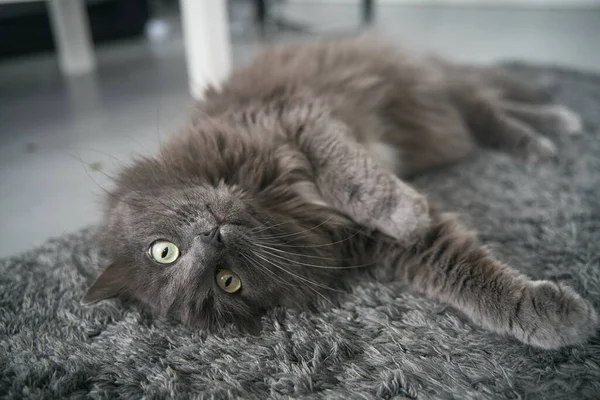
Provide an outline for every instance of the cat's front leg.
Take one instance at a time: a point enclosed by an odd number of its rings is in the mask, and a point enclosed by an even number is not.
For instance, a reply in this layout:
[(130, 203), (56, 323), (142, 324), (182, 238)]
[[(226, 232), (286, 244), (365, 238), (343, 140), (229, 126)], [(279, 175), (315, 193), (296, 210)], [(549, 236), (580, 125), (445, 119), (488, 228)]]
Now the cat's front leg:
[(396, 279), (408, 282), (420, 291), (449, 304), (463, 312), (477, 324), (496, 333), (510, 335), (523, 342), (539, 348), (554, 349), (569, 345), (582, 344), (595, 334), (597, 323), (597, 315), (592, 305), (568, 286), (547, 281), (533, 281), (495, 259), (488, 250), (478, 244), (474, 234), (466, 230), (449, 214), (434, 215), (432, 227), (421, 239), (417, 245), (395, 252), (392, 261), (395, 268)]
[(316, 184), (325, 202), (345, 213), (361, 225), (377, 230), (403, 242), (412, 241), (417, 233), (428, 227), (430, 222), (428, 203), (426, 197), (401, 180), (391, 171), (381, 166), (367, 151), (362, 145), (356, 142), (345, 125), (334, 120), (322, 118), (303, 124), (295, 138), (301, 149), (310, 161), (314, 171)]

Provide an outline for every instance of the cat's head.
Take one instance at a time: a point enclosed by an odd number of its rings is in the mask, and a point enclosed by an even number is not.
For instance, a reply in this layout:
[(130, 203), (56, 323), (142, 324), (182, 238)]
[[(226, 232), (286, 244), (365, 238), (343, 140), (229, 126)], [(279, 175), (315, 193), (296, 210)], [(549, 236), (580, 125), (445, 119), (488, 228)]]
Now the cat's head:
[(310, 164), (302, 155), (275, 142), (274, 135), (262, 141), (250, 133), (245, 134), (228, 127), (213, 125), (194, 129), (165, 146), (156, 158), (139, 160), (121, 173), (109, 198), (101, 240), (112, 262), (87, 292), (82, 302), (91, 303), (115, 297), (134, 298), (164, 316), (179, 319), (186, 323), (211, 329), (232, 322), (242, 327), (254, 327), (258, 318), (265, 310), (278, 305), (304, 307), (310, 306), (340, 286), (344, 254), (338, 244), (357, 231), (350, 221), (318, 200), (319, 196), (312, 181)]

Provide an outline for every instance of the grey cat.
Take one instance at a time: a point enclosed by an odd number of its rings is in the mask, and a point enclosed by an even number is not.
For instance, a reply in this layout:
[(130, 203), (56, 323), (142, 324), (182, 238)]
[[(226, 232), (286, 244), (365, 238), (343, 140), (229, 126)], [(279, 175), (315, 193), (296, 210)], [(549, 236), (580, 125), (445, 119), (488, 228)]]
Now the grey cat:
[(250, 66), (237, 70), (220, 88), (211, 88), (196, 106), (189, 123), (162, 146), (157, 156), (140, 159), (120, 173), (107, 201), (106, 216), (100, 238), (112, 261), (83, 298), (85, 304), (116, 297), (136, 300), (161, 315), (212, 331), (232, 322), (243, 329), (256, 330), (263, 312), (277, 306), (315, 309), (367, 273), (407, 282), (415, 289), (454, 306), (484, 328), (545, 349), (582, 343), (595, 333), (597, 318), (594, 308), (570, 288), (560, 283), (532, 280), (495, 259), (453, 215), (441, 212), (401, 179), (466, 158), (481, 145), (505, 150), (529, 163), (555, 156), (556, 146), (537, 131), (552, 129), (563, 134), (576, 134), (581, 128), (577, 115), (563, 106), (547, 104), (543, 90), (527, 87), (495, 68), (456, 65), (433, 57), (420, 57), (367, 38), (360, 38), (275, 46), (261, 53)]

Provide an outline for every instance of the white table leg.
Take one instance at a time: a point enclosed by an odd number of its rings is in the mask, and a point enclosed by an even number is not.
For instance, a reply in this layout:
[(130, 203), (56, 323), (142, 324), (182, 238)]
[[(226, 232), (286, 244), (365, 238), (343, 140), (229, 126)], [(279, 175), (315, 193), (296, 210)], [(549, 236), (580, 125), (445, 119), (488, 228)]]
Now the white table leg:
[(231, 72), (231, 48), (227, 8), (227, 2), (223, 0), (180, 0), (189, 80), (191, 95), (196, 99), (201, 99), (204, 89), (210, 84), (217, 84)]
[(85, 7), (84, 0), (49, 0), (48, 7), (54, 39), (57, 47), (60, 67), (64, 74), (69, 75), (73, 75), (85, 73), (94, 70), (95, 66), (95, 61), (91, 39), (89, 24)]

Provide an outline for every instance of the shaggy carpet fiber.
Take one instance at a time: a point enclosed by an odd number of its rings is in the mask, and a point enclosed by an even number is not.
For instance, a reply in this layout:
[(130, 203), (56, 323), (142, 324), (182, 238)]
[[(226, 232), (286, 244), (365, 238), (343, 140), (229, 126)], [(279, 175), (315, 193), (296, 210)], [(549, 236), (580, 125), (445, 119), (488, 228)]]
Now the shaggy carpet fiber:
[[(85, 289), (104, 262), (92, 240), (92, 228), (75, 234), (52, 240), (35, 250), (0, 262), (0, 397), (13, 398), (221, 398), (436, 399), (513, 399), (518, 398), (567, 399), (600, 398), (600, 337), (593, 338), (587, 345), (555, 351), (538, 350), (476, 328), (453, 309), (409, 292), (398, 283), (364, 282), (353, 289), (340, 306), (317, 314), (278, 309), (265, 316), (261, 336), (206, 336), (175, 324), (158, 321), (109, 301), (87, 309), (78, 304)], [(469, 225), (476, 228), (498, 258), (537, 279), (557, 279), (565, 281), (600, 308), (600, 77), (560, 69), (511, 66), (519, 74), (529, 79), (553, 79), (555, 99), (580, 112), (585, 122), (585, 135), (575, 138), (555, 138), (560, 148), (560, 159), (538, 166), (526, 166), (503, 154), (483, 152), (468, 162), (418, 178), (414, 183), (449, 210), (458, 211)]]

